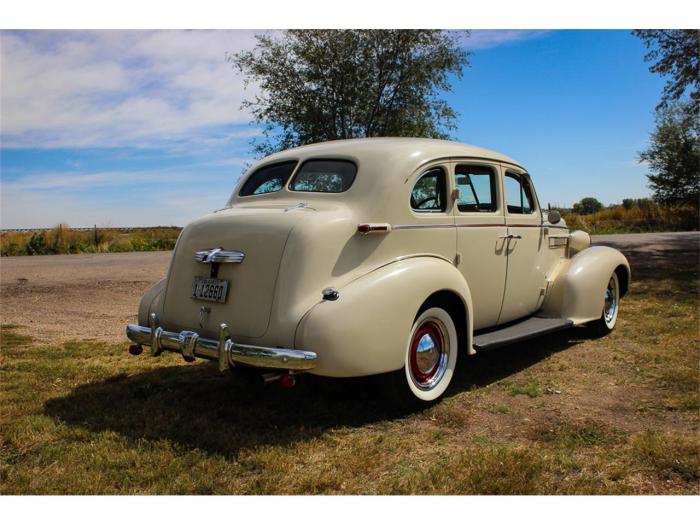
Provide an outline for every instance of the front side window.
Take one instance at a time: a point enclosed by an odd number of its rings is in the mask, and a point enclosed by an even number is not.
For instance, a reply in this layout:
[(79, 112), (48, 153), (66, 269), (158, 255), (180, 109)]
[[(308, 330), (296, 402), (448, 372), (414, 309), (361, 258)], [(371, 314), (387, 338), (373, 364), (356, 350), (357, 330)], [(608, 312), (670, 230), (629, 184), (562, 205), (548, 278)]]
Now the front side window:
[(446, 179), (444, 170), (441, 168), (432, 168), (425, 172), (421, 176), (415, 184), (411, 194), (410, 202), (413, 210), (419, 212), (444, 212), (446, 208)]
[(459, 212), (494, 212), (497, 208), (496, 202), (495, 175), (491, 168), (484, 166), (480, 166), (458, 165), (455, 170), (456, 186), (459, 191), (458, 208)]
[(297, 163), (296, 161), (290, 161), (261, 167), (247, 179), (239, 193), (240, 196), (248, 196), (269, 193), (279, 191), (285, 186)]
[(356, 176), (357, 168), (353, 162), (341, 160), (311, 160), (304, 163), (299, 170), (290, 184), (290, 190), (297, 191), (327, 193), (340, 193), (345, 191), (350, 188)]
[(531, 214), (534, 210), (534, 201), (529, 183), (527, 179), (520, 175), (512, 173), (506, 173), (505, 183), (507, 206), (508, 212), (512, 214)]

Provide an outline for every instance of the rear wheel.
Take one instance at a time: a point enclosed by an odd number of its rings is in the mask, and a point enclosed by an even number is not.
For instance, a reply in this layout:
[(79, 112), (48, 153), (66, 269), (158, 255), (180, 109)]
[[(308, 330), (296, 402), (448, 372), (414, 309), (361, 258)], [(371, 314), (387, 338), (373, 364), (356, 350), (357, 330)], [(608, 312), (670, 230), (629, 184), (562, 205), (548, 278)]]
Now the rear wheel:
[(392, 376), (392, 393), (401, 406), (412, 409), (426, 407), (436, 402), (445, 392), (452, 378), (457, 363), (458, 342), (455, 324), (449, 313), (441, 306), (432, 306), (421, 311), (414, 322), (408, 340), (405, 356), (404, 368)]
[(610, 278), (604, 293), (604, 304), (601, 316), (598, 320), (591, 323), (591, 327), (597, 336), (603, 336), (609, 334), (615, 327), (618, 315), (620, 298), (620, 287), (618, 274), (614, 271)]

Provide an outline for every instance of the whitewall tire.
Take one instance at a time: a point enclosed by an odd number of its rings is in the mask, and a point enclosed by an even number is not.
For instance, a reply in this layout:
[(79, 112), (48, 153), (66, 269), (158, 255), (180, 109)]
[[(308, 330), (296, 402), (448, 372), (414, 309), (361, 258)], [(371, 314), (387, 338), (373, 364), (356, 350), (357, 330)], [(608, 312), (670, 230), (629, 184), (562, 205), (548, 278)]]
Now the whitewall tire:
[(620, 297), (620, 287), (619, 278), (617, 272), (613, 272), (609, 280), (604, 293), (604, 303), (602, 313), (600, 318), (592, 323), (591, 326), (597, 334), (601, 336), (606, 335), (614, 329), (617, 321), (619, 311)]
[(420, 312), (413, 325), (406, 344), (404, 369), (395, 375), (394, 393), (401, 405), (412, 408), (430, 405), (435, 402), (444, 394), (452, 379), (456, 367), (458, 350), (458, 336), (454, 321), (446, 310), (438, 306), (432, 306)]

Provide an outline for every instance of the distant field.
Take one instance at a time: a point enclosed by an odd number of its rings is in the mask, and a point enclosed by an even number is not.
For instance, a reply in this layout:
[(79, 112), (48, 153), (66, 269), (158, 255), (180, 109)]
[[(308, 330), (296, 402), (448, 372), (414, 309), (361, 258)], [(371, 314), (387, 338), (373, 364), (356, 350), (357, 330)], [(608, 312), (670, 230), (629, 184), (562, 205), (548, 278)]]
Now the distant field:
[[(242, 379), (219, 374), (212, 363), (185, 363), (175, 355), (129, 357), (123, 326), (133, 319), (141, 292), (166, 271), (167, 254), (125, 254), (14, 259), (2, 273), (2, 304), (16, 314), (4, 314), (0, 345), (0, 494), (329, 494), (700, 494), (700, 364), (698, 236), (692, 234), (612, 237), (595, 240), (620, 247), (630, 259), (633, 279), (629, 294), (622, 301), (618, 328), (609, 336), (596, 340), (586, 328), (574, 329), (462, 360), (445, 402), (420, 413), (401, 413), (384, 401), (380, 378), (333, 380), (303, 375), (294, 390), (254, 389)], [(90, 328), (105, 321), (111, 326), (98, 333)], [(56, 316), (62, 323), (46, 337)], [(20, 312), (35, 312), (23, 321)], [(47, 306), (59, 313), (47, 316)]]
[(173, 226), (159, 227), (124, 228), (71, 228), (65, 225), (60, 225), (54, 228), (33, 230), (28, 229), (0, 230), (0, 255), (5, 256), (94, 253), (172, 250), (182, 228)]
[(572, 213), (565, 213), (564, 218), (567, 224), (572, 230), (577, 229), (585, 231), (593, 235), (606, 234), (660, 232), (685, 231), (696, 231), (700, 226), (700, 217), (697, 207), (689, 206), (667, 207), (659, 206), (652, 203), (644, 207), (634, 207), (626, 210), (622, 205), (603, 209), (595, 213), (583, 215)]

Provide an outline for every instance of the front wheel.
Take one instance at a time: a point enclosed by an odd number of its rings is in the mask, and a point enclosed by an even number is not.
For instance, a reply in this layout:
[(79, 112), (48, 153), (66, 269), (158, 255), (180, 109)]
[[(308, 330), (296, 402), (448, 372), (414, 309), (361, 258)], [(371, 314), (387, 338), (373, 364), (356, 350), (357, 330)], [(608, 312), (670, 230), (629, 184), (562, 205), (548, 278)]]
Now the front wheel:
[(604, 294), (604, 304), (602, 313), (599, 319), (591, 323), (591, 327), (597, 336), (603, 336), (609, 334), (615, 327), (619, 311), (620, 291), (619, 279), (617, 273), (613, 271)]
[(434, 306), (421, 311), (414, 322), (409, 336), (406, 350), (404, 368), (393, 375), (392, 393), (401, 406), (412, 409), (426, 407), (436, 402), (445, 392), (452, 378), (457, 363), (458, 342), (455, 324), (449, 313), (441, 307)]

